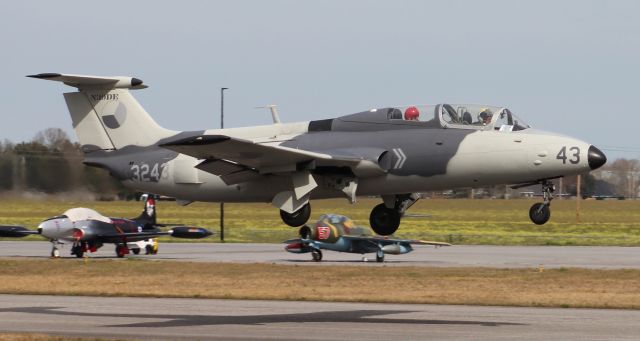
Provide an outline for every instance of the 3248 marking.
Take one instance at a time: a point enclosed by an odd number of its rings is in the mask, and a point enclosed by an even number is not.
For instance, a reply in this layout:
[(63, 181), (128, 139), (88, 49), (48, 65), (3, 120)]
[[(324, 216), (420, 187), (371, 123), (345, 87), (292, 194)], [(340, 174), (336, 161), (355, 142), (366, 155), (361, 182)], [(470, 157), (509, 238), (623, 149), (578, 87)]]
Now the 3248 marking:
[(151, 164), (145, 163), (135, 164), (131, 165), (131, 180), (135, 181), (148, 182), (158, 182), (161, 178), (165, 178), (169, 175), (165, 171), (167, 165), (166, 161), (165, 163), (155, 163)]

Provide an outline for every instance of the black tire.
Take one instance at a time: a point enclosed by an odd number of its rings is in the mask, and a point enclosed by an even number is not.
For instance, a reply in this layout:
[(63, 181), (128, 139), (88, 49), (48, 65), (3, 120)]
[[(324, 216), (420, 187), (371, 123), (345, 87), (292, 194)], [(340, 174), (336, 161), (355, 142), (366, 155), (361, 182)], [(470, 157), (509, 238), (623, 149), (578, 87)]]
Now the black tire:
[(136, 255), (140, 254), (140, 251), (142, 251), (138, 248), (134, 248), (136, 249), (131, 249), (134, 254)]
[(546, 223), (550, 218), (551, 214), (549, 206), (542, 203), (537, 203), (531, 206), (529, 213), (529, 216), (532, 222), (538, 225), (542, 225)]
[(122, 258), (124, 257), (124, 253), (122, 249), (123, 247), (121, 245), (117, 245), (116, 248), (116, 254), (118, 258)]
[(83, 251), (82, 245), (76, 245), (72, 247), (72, 254), (76, 256), (78, 258), (82, 258), (84, 254), (84, 249)]
[(58, 248), (53, 248), (51, 252), (51, 257), (54, 258), (59, 258), (60, 256), (60, 252)]
[(401, 218), (401, 214), (396, 210), (387, 208), (384, 204), (378, 204), (372, 211), (370, 215), (370, 224), (372, 229), (375, 233), (379, 235), (386, 236), (391, 235), (396, 232), (400, 224)]
[(322, 252), (320, 250), (314, 249), (316, 250), (312, 250), (312, 259), (317, 262), (323, 261), (322, 260), (322, 256), (323, 258)]
[(378, 263), (384, 262), (385, 254), (380, 249), (376, 254), (376, 262), (380, 262)]
[(284, 223), (292, 227), (298, 227), (303, 225), (309, 220), (311, 213), (311, 208), (309, 202), (301, 208), (293, 213), (289, 213), (280, 209), (280, 216)]
[(145, 254), (149, 255), (153, 253), (153, 247), (150, 245), (146, 245), (145, 248)]

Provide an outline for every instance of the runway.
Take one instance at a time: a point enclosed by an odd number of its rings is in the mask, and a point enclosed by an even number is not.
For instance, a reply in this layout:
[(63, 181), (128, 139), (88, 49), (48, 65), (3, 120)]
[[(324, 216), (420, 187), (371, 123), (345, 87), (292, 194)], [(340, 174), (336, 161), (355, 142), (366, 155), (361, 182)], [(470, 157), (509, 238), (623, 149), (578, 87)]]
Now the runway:
[[(606, 269), (614, 269), (627, 268), (640, 269), (640, 247), (593, 247), (555, 246), (461, 246), (448, 247), (416, 246), (414, 252), (403, 255), (387, 255), (384, 265), (389, 266), (483, 267), (514, 268), (539, 267), (541, 265), (547, 268), (572, 267)], [(363, 262), (360, 255), (325, 251), (323, 261), (319, 263), (310, 261), (310, 254), (293, 254), (285, 252), (283, 244), (198, 243), (161, 243), (158, 255), (130, 255), (126, 257), (160, 260), (196, 261), (201, 262), (273, 263), (280, 264), (316, 265), (321, 264), (374, 266), (375, 262)], [(47, 242), (3, 241), (0, 244), (0, 257), (48, 258), (51, 245)], [(89, 257), (99, 259), (116, 259), (113, 245), (108, 244)], [(69, 245), (60, 251), (63, 257), (71, 257)], [(369, 258), (375, 258), (370, 253)]]
[(30, 332), (76, 336), (163, 340), (192, 339), (202, 340), (219, 339), (263, 340), (267, 339), (290, 340), (406, 340), (429, 339), (553, 339), (574, 340), (597, 339), (636, 339), (640, 332), (640, 311), (456, 306), (303, 302), (151, 298), (121, 298), (9, 295), (0, 295), (0, 332)]

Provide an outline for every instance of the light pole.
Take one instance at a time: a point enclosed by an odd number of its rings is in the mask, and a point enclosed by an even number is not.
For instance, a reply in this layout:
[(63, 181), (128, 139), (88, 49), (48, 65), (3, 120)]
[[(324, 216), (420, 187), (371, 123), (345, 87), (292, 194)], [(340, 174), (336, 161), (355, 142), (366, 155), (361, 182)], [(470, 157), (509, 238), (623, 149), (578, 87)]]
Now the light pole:
[[(220, 202), (220, 241), (224, 243), (224, 202)], [(224, 127), (224, 91), (229, 89), (228, 88), (222, 87), (220, 93), (221, 91), (221, 113), (220, 120), (221, 118), (220, 125), (221, 129), (225, 128)]]

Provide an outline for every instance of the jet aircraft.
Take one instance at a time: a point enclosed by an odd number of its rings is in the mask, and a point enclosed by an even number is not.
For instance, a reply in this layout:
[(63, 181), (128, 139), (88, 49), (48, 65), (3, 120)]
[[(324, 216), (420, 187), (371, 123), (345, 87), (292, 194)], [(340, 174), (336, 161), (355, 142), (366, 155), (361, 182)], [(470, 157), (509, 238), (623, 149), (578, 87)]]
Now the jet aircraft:
[(285, 241), (285, 250), (292, 253), (311, 253), (313, 260), (319, 262), (323, 259), (322, 249), (342, 252), (363, 254), (370, 253), (376, 253), (376, 262), (383, 262), (386, 254), (405, 254), (413, 251), (412, 244), (424, 245), (451, 246), (447, 243), (416, 240), (391, 239), (384, 237), (371, 235), (369, 229), (362, 227), (357, 227), (352, 220), (345, 216), (333, 214), (326, 214), (321, 216), (314, 226), (305, 225), (299, 229), (300, 238)]
[(197, 227), (175, 226), (165, 232), (156, 227), (165, 225), (156, 224), (155, 201), (150, 197), (145, 200), (145, 207), (141, 215), (136, 218), (130, 219), (105, 217), (94, 210), (87, 208), (73, 208), (68, 210), (61, 215), (47, 219), (40, 223), (36, 230), (31, 230), (21, 226), (0, 226), (0, 237), (24, 237), (30, 235), (39, 235), (51, 241), (52, 245), (51, 256), (56, 258), (60, 256), (59, 247), (62, 243), (72, 243), (71, 254), (79, 258), (83, 257), (86, 252), (95, 252), (106, 243), (116, 243), (116, 256), (121, 257), (129, 253), (128, 243), (166, 235), (181, 238), (200, 239), (213, 234), (206, 229)]
[[(354, 203), (358, 196), (381, 196), (382, 203), (374, 207), (370, 215), (370, 226), (379, 235), (391, 235), (398, 229), (403, 215), (420, 197), (421, 192), (459, 188), (499, 185), (541, 185), (544, 201), (530, 207), (529, 216), (534, 223), (543, 224), (550, 219), (550, 205), (554, 190), (552, 179), (584, 173), (602, 166), (606, 161), (605, 155), (595, 146), (575, 138), (532, 128), (508, 108), (501, 106), (443, 103), (435, 105), (417, 105), (377, 108), (333, 118), (294, 123), (282, 123), (272, 110), (274, 124), (238, 128), (177, 132), (160, 127), (134, 98), (129, 90), (147, 88), (141, 79), (129, 77), (108, 77), (47, 73), (27, 77), (61, 82), (78, 90), (63, 94), (87, 165), (104, 168), (130, 188), (174, 197), (184, 204), (194, 201), (225, 202), (267, 202), (279, 209), (282, 220), (290, 226), (303, 226), (311, 214), (310, 199), (343, 197)], [(189, 113), (175, 113), (184, 116)]]

